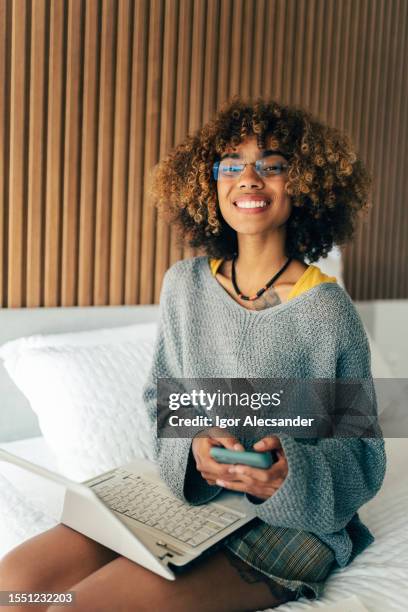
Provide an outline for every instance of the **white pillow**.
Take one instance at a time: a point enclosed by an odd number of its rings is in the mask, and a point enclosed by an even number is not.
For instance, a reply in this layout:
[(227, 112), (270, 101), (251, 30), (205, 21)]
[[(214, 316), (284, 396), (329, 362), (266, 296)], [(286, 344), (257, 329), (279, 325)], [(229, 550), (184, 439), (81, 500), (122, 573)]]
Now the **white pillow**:
[(366, 332), (370, 346), (371, 358), (371, 366), (372, 376), (374, 379), (381, 378), (394, 378), (394, 375), (390, 366), (383, 356), (379, 347), (368, 332), (366, 329)]
[(116, 341), (106, 344), (44, 346), (40, 348), (27, 348), (9, 352), (4, 364), (11, 378), (28, 399), (33, 410), (38, 416), (40, 428), (49, 447), (55, 454), (60, 471), (74, 480), (85, 480), (97, 474), (128, 462), (137, 457), (143, 457), (153, 460), (149, 425), (142, 399), (142, 390), (152, 362), (156, 326), (151, 328), (151, 337), (135, 341)]
[(368, 338), (371, 356), (371, 371), (376, 390), (377, 404), (377, 409), (379, 415), (398, 406), (401, 400), (401, 389), (398, 383), (393, 384), (391, 383), (385, 384), (377, 379), (391, 379), (395, 377), (390, 366), (383, 356), (379, 347), (373, 339), (366, 329), (366, 333)]
[(343, 276), (343, 265), (341, 252), (338, 246), (334, 246), (332, 250), (328, 254), (327, 258), (321, 258), (316, 261), (313, 265), (317, 266), (323, 273), (332, 276), (336, 277), (338, 284), (343, 288), (345, 288)]
[(21, 353), (30, 348), (61, 346), (84, 346), (100, 344), (110, 344), (115, 342), (132, 341), (136, 341), (154, 338), (157, 330), (157, 322), (135, 324), (125, 326), (84, 331), (52, 334), (38, 334), (9, 341), (0, 346), (0, 358), (10, 361), (18, 358)]

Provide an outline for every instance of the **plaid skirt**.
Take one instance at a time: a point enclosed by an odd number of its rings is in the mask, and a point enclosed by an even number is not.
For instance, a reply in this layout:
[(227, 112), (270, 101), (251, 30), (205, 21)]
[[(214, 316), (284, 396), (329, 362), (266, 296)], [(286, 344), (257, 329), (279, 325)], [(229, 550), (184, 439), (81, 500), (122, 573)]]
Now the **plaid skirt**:
[(310, 532), (287, 528), (271, 526), (257, 518), (226, 538), (223, 542), (224, 551), (240, 572), (243, 579), (250, 582), (262, 580), (268, 584), (272, 593), (276, 594), (279, 587), (283, 587), (292, 593), (290, 599), (297, 599), (303, 595), (311, 600), (320, 598), (324, 590), (326, 580), (332, 571), (337, 565), (333, 551), (316, 536)]

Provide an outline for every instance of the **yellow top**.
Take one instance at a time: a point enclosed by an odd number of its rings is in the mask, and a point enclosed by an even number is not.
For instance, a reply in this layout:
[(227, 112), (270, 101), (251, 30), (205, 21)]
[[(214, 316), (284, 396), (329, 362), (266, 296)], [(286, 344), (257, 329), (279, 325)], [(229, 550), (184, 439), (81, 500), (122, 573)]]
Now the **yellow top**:
[[(324, 282), (337, 282), (336, 277), (327, 275), (322, 272), (319, 267), (312, 264), (310, 264), (295, 284), (287, 297), (287, 301), (316, 286)], [(212, 274), (215, 276), (223, 260), (222, 258), (220, 259), (210, 259), (209, 263)]]

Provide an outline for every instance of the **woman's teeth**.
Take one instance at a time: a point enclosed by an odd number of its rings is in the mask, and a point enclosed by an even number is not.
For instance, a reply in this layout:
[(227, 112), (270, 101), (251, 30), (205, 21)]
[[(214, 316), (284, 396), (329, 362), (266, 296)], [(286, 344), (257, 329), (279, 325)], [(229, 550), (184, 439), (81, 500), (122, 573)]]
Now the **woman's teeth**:
[(265, 201), (238, 201), (240, 202), (235, 202), (235, 205), (240, 208), (262, 208), (267, 206), (269, 202)]

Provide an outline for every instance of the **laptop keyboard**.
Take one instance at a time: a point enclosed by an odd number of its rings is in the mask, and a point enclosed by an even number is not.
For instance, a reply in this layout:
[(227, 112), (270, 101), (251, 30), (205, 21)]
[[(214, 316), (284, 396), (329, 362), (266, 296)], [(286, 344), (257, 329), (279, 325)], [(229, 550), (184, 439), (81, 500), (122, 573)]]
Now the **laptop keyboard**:
[(169, 496), (163, 487), (138, 475), (123, 469), (115, 470), (114, 476), (91, 486), (95, 493), (108, 507), (117, 512), (132, 518), (145, 525), (157, 529), (183, 543), (193, 546), (198, 546), (242, 518), (244, 516), (229, 510), (225, 510), (220, 506), (191, 506), (179, 500)]

